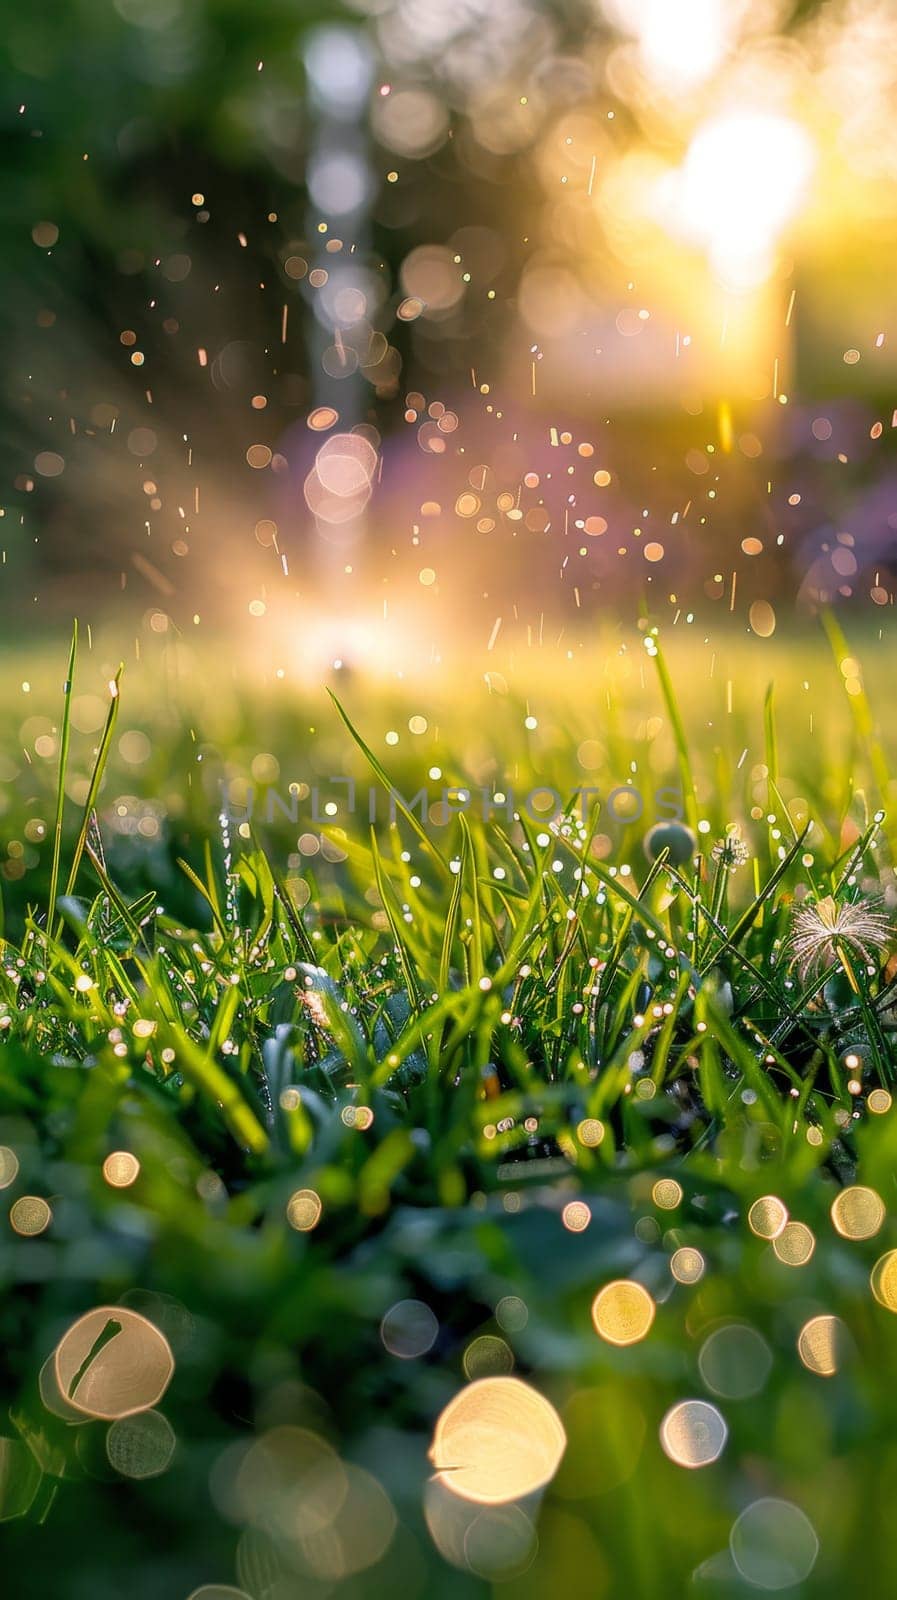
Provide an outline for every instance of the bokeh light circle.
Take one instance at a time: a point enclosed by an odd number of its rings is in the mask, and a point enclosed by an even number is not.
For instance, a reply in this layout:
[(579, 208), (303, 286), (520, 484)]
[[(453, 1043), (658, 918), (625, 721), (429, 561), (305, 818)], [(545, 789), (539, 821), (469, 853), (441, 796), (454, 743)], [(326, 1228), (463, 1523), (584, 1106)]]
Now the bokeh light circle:
[(884, 1203), (875, 1189), (855, 1184), (840, 1191), (831, 1205), (831, 1216), (834, 1227), (841, 1236), (848, 1239), (861, 1240), (873, 1237), (880, 1229), (885, 1219), (886, 1212)]
[(651, 1327), (655, 1314), (655, 1304), (647, 1289), (633, 1280), (617, 1280), (604, 1286), (595, 1298), (592, 1307), (592, 1319), (597, 1333), (608, 1343), (623, 1346), (635, 1343), (645, 1338)]
[(456, 1495), (485, 1504), (501, 1504), (519, 1499), (544, 1487), (556, 1473), (566, 1445), (565, 1431), (552, 1404), (536, 1390), (514, 1377), (502, 1376), (479, 1379), (466, 1387), (449, 1402), (437, 1421), (429, 1456), (441, 1480)]
[(724, 1449), (728, 1434), (728, 1428), (719, 1410), (708, 1402), (692, 1399), (677, 1403), (665, 1414), (660, 1427), (660, 1440), (665, 1453), (675, 1464), (691, 1469), (709, 1465), (718, 1459)]
[(770, 1497), (759, 1499), (746, 1508), (736, 1520), (730, 1534), (730, 1551), (739, 1575), (755, 1587), (770, 1591), (790, 1588), (804, 1581), (813, 1569), (819, 1550), (819, 1541), (812, 1524), (802, 1510), (790, 1502)]

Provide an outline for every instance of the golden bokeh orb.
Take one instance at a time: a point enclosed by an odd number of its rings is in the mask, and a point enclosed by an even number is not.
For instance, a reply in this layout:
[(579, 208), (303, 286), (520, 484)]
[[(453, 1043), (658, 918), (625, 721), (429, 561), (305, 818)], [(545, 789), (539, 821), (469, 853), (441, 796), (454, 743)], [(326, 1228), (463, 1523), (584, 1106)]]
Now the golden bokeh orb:
[(565, 1228), (571, 1232), (582, 1232), (587, 1228), (591, 1220), (591, 1212), (587, 1204), (582, 1201), (573, 1201), (564, 1206), (562, 1214), (562, 1220)]
[(140, 1161), (131, 1153), (126, 1151), (115, 1151), (108, 1155), (103, 1164), (103, 1176), (107, 1184), (115, 1188), (127, 1188), (135, 1182), (140, 1172)]
[(873, 1267), (870, 1279), (872, 1291), (879, 1304), (890, 1311), (897, 1312), (897, 1250), (892, 1250), (880, 1257)]
[(772, 1240), (779, 1236), (788, 1223), (788, 1210), (777, 1196), (767, 1195), (755, 1200), (748, 1211), (748, 1223), (751, 1230), (756, 1236)]
[(590, 1117), (582, 1120), (577, 1127), (577, 1136), (581, 1144), (588, 1148), (596, 1148), (602, 1143), (605, 1133), (604, 1125), (599, 1119)]
[(45, 1199), (39, 1196), (25, 1195), (16, 1200), (9, 1213), (9, 1221), (14, 1231), (21, 1236), (30, 1237), (36, 1236), (44, 1232), (52, 1220), (51, 1208)]
[(61, 1339), (55, 1351), (54, 1364), (56, 1383), (63, 1400), (85, 1416), (110, 1421), (156, 1407), (168, 1387), (175, 1365), (169, 1342), (157, 1327), (145, 1317), (122, 1306), (97, 1307), (77, 1320)]
[(592, 1318), (596, 1331), (606, 1342), (620, 1346), (630, 1345), (645, 1338), (653, 1323), (656, 1309), (654, 1299), (643, 1286), (633, 1280), (615, 1280), (602, 1288), (593, 1301)]
[(436, 1424), (429, 1457), (441, 1481), (457, 1496), (485, 1504), (500, 1504), (518, 1500), (544, 1487), (555, 1476), (566, 1446), (566, 1436), (560, 1418), (551, 1403), (535, 1389), (515, 1377), (501, 1376), (478, 1379), (459, 1392), (445, 1407)]
[(803, 1364), (809, 1371), (821, 1376), (833, 1376), (838, 1370), (840, 1353), (843, 1346), (845, 1331), (844, 1324), (835, 1315), (821, 1314), (808, 1320), (799, 1332), (797, 1343), (798, 1353)]
[(773, 1249), (779, 1261), (788, 1266), (797, 1267), (807, 1264), (815, 1251), (815, 1237), (809, 1227), (799, 1221), (789, 1221), (778, 1236), (773, 1239)]
[(0, 1146), (0, 1189), (5, 1189), (13, 1183), (19, 1172), (19, 1163), (18, 1158), (13, 1150), (6, 1146)]
[(706, 1270), (706, 1262), (700, 1251), (693, 1247), (683, 1246), (676, 1250), (670, 1260), (670, 1270), (676, 1281), (682, 1284), (692, 1284), (698, 1282)]
[(314, 1190), (305, 1188), (295, 1191), (288, 1200), (286, 1208), (286, 1215), (289, 1225), (297, 1231), (308, 1232), (316, 1228), (322, 1213), (322, 1203), (319, 1195)]
[(872, 1237), (880, 1230), (886, 1215), (885, 1205), (877, 1191), (866, 1186), (854, 1185), (840, 1191), (831, 1205), (831, 1216), (834, 1227), (841, 1236), (848, 1239), (861, 1240)]
[(660, 1209), (667, 1210), (674, 1210), (680, 1205), (683, 1197), (682, 1187), (676, 1180), (668, 1178), (659, 1180), (655, 1183), (652, 1192), (653, 1203)]

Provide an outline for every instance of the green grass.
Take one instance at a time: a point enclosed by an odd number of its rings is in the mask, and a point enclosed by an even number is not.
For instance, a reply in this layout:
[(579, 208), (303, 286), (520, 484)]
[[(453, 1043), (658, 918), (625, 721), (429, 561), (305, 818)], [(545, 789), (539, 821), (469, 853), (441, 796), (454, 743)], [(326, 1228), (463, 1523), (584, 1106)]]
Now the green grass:
[[(511, 682), (464, 697), (333, 679), (337, 700), (222, 683), (211, 707), (201, 701), (202, 672), (169, 698), (109, 666), (74, 654), (61, 704), (44, 701), (41, 678), (6, 702), (4, 917), (0, 998), (0, 1141), (19, 1165), (2, 1198), (45, 1197), (53, 1219), (38, 1237), (0, 1233), (7, 1451), (0, 1487), (13, 1571), (47, 1594), (187, 1596), (201, 1582), (238, 1583), (253, 1600), (332, 1593), (376, 1596), (399, 1583), (424, 1596), (486, 1593), (491, 1576), (518, 1594), (749, 1594), (722, 1555), (738, 1512), (765, 1495), (801, 1506), (822, 1547), (801, 1595), (833, 1596), (856, 1571), (871, 1593), (890, 1594), (896, 1574), (884, 1510), (895, 1467), (897, 1320), (872, 1298), (870, 1268), (897, 1236), (891, 1215), (868, 1241), (842, 1239), (827, 1214), (839, 1185), (868, 1184), (892, 1208), (897, 1122), (883, 1106), (897, 1071), (895, 937), (822, 942), (816, 967), (802, 971), (792, 947), (798, 906), (880, 904), (894, 921), (892, 751), (875, 709), (880, 657), (870, 648), (869, 695), (833, 622), (827, 647), (806, 652), (799, 687), (786, 657), (772, 694), (746, 644), (710, 673), (636, 637), (591, 674), (559, 672), (524, 703)], [(460, 1530), (431, 1505), (425, 1450), (438, 1412), (472, 1373), (507, 1370), (508, 1362), (561, 1412), (569, 1449), (540, 1509), (463, 1514)], [(171, 1336), (176, 1375), (160, 1407), (179, 1440), (167, 1472), (141, 1483), (114, 1469), (108, 1422), (52, 1415), (38, 1377), (69, 1324), (94, 1305), (136, 1307)], [(331, 1506), (328, 1539), (302, 1543), (270, 1506), (234, 1507), (238, 1447), (287, 1421), (309, 1429), (378, 1480), (393, 1506), (397, 1528), (384, 1551), (368, 1531), (390, 1519), (363, 1475), (344, 1526)], [(569, 802), (554, 819), (472, 807), (446, 821), (388, 797), (392, 786), (409, 802), (434, 767), (475, 793), (549, 785)], [(694, 1473), (672, 1464), (657, 1442), (661, 1418), (677, 1400), (704, 1397), (719, 1406), (730, 1432), (721, 1461)], [(589, 1307), (605, 1282), (631, 1276), (651, 1291), (658, 1313), (647, 1339), (620, 1350), (597, 1337)], [(712, 1330), (733, 1319), (752, 1325), (772, 1364), (755, 1396), (748, 1357), (735, 1361), (735, 1396), (708, 1388), (697, 1358)], [(787, 1266), (745, 1223), (753, 1200), (774, 1192), (818, 1241), (805, 1266)], [(440, 1327), (431, 1351), (406, 1361), (385, 1348), (381, 1318), (407, 1298), (426, 1304)], [(839, 1374), (824, 1379), (803, 1367), (795, 1343), (804, 1323), (828, 1312), (847, 1329)], [(607, 814), (607, 795), (630, 779), (645, 797), (644, 815), (628, 823)], [(301, 823), (265, 797), (317, 779), (321, 824), (300, 794)], [(651, 836), (658, 789), (679, 785), (686, 820)], [(707, 1271), (692, 1288), (674, 1281), (669, 1259), (683, 1245), (701, 1250)], [(112, 1151), (131, 1151), (141, 1165), (133, 1186), (112, 1188), (102, 1166)], [(289, 1227), (287, 1205), (298, 1190), (316, 1195), (313, 1232)], [(253, 821), (220, 821), (222, 780), (236, 803), (253, 794)], [(731, 868), (712, 854), (736, 826), (745, 847)], [(565, 1228), (562, 1208), (579, 1199), (590, 1209), (584, 1232)], [(656, 1179), (676, 1179), (672, 1209), (657, 1203)], [(356, 780), (358, 808), (351, 814), (336, 774)], [(571, 802), (580, 784), (601, 790), (603, 804)], [(59, 1575), (58, 1550), (91, 1539)]]

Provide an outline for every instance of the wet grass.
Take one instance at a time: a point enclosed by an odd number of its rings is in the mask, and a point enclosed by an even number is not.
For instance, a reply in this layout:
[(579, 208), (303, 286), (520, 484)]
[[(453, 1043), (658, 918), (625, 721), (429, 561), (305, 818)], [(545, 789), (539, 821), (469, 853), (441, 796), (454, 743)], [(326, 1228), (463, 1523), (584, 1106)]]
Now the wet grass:
[[(801, 1594), (833, 1595), (848, 1567), (891, 1587), (888, 1540), (867, 1522), (893, 1467), (895, 1323), (869, 1273), (897, 1229), (888, 1215), (867, 1239), (846, 1238), (828, 1216), (839, 1187), (865, 1185), (891, 1206), (897, 1133), (889, 1103), (897, 1062), (897, 976), (889, 747), (859, 665), (832, 621), (806, 691), (770, 689), (742, 656), (689, 678), (647, 630), (607, 663), (598, 688), (556, 680), (524, 702), (508, 677), (455, 705), (336, 676), (332, 699), (222, 688), (207, 714), (190, 694), (128, 707), (128, 676), (102, 663), (110, 694), (80, 691), (75, 646), (60, 706), (7, 706), (3, 964), (0, 974), (0, 1128), (12, 1221), (0, 1243), (10, 1463), (1, 1500), (22, 1572), (50, 1572), (49, 1541), (89, 1517), (106, 1554), (82, 1556), (61, 1594), (111, 1596), (125, 1567), (135, 1592), (186, 1594), (203, 1580), (236, 1581), (253, 1600), (324, 1592), (376, 1595), (398, 1581), (423, 1594), (477, 1593), (495, 1578), (523, 1594), (745, 1592), (726, 1545), (738, 1512), (765, 1496), (803, 1508), (822, 1544)], [(510, 1365), (558, 1407), (569, 1451), (538, 1515), (448, 1535), (428, 1499), (425, 1445), (439, 1410), (464, 1381)], [(162, 1409), (179, 1437), (170, 1471), (143, 1485), (112, 1469), (106, 1423), (53, 1416), (38, 1388), (39, 1370), (77, 1314), (95, 1305), (133, 1304), (171, 1335), (177, 1374)], [(282, 1420), (313, 1430), (384, 1485), (399, 1521), (386, 1549), (356, 1569), (342, 1533), (327, 1558), (286, 1537), (275, 1516), (230, 1516), (219, 1484), (228, 1449)], [(730, 1431), (721, 1461), (695, 1474), (668, 1460), (657, 1439), (665, 1410), (687, 1396), (716, 1404)], [(597, 1336), (589, 1308), (602, 1284), (630, 1276), (648, 1289), (658, 1309), (649, 1337), (621, 1350)], [(751, 1203), (770, 1192), (809, 1230), (816, 1248), (799, 1267), (747, 1225)], [(380, 1330), (384, 1315), (410, 1298), (429, 1307), (439, 1332), (415, 1359), (397, 1357)], [(819, 1313), (839, 1318), (838, 1373), (822, 1378), (798, 1354), (800, 1330)], [(713, 1331), (737, 1320), (757, 1334), (721, 1386), (697, 1358)], [(16, 1227), (16, 1201), (44, 1198), (52, 1219), (38, 1235)], [(701, 1252), (700, 1280), (679, 1283), (669, 1263), (681, 1247)], [(103, 1163), (125, 1150), (140, 1164), (133, 1183), (117, 1189)], [(38, 1462), (39, 1487), (23, 1507), (23, 1460)]]

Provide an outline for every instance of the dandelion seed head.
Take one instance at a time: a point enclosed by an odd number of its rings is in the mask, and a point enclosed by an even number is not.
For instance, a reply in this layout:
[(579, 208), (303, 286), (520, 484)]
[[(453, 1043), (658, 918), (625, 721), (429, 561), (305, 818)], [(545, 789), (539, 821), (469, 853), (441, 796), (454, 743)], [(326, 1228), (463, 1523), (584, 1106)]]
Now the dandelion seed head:
[(750, 850), (742, 839), (737, 825), (732, 824), (727, 828), (725, 837), (717, 841), (712, 848), (712, 857), (723, 869), (734, 872), (750, 858)]
[(888, 918), (874, 901), (839, 902), (832, 896), (826, 896), (815, 902), (802, 905), (794, 914), (788, 941), (790, 955), (802, 978), (835, 966), (841, 959), (841, 951), (845, 950), (868, 964), (876, 952), (889, 944), (892, 931)]

